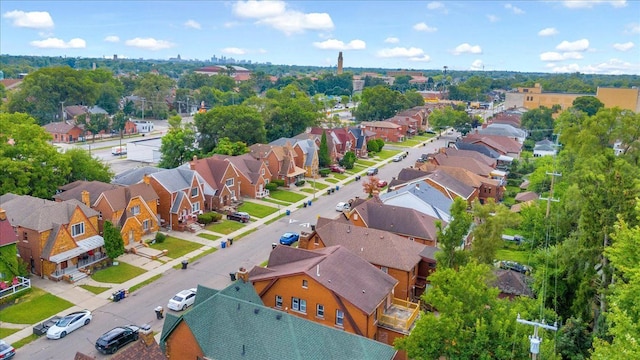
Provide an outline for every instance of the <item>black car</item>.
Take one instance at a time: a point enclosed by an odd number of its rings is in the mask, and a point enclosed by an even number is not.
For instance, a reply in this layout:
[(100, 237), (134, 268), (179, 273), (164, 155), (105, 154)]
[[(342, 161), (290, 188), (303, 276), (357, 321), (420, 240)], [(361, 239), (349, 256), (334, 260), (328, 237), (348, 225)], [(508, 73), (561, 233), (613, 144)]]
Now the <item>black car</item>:
[(125, 326), (117, 327), (102, 335), (95, 343), (95, 348), (100, 352), (104, 354), (114, 354), (119, 349), (129, 343), (137, 340), (139, 336), (139, 327), (134, 325), (129, 325)]
[(248, 213), (244, 212), (235, 212), (227, 215), (227, 219), (229, 220), (240, 221), (238, 222), (246, 223), (250, 221), (250, 216)]

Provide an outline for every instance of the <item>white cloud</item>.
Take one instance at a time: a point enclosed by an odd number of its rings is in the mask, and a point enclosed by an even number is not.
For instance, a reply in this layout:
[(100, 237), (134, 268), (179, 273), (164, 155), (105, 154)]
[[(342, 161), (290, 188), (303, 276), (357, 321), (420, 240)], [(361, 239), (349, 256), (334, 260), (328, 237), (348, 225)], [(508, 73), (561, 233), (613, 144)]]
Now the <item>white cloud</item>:
[(366, 44), (364, 41), (356, 39), (349, 42), (345, 44), (344, 42), (336, 39), (329, 39), (322, 42), (314, 42), (313, 45), (317, 48), (325, 50), (362, 50), (366, 48)]
[(455, 55), (466, 54), (464, 53), (473, 54), (481, 54), (482, 50), (480, 46), (478, 45), (473, 45), (473, 46), (467, 43), (464, 43), (459, 45), (454, 49), (453, 54)]
[(249, 0), (247, 1), (239, 1), (233, 4), (233, 12), (237, 17), (257, 19), (255, 23), (270, 26), (288, 35), (303, 32), (306, 30), (330, 30), (335, 28), (329, 13), (304, 13), (297, 11), (286, 9), (286, 3), (282, 1), (263, 1)]
[(428, 26), (426, 23), (422, 22), (420, 23), (418, 23), (413, 26), (413, 29), (417, 31), (432, 32), (433, 32), (437, 31), (437, 28)]
[(75, 49), (86, 48), (86, 44), (85, 40), (78, 38), (71, 39), (70, 41), (66, 42), (63, 40), (56, 38), (47, 38), (49, 39), (32, 41), (31, 40), (30, 45), (38, 48), (63, 49)]
[(626, 7), (627, 3), (626, 0), (594, 0), (564, 0), (563, 3), (565, 7), (572, 9), (587, 8), (591, 8), (597, 5), (602, 4), (609, 4), (615, 8), (619, 8)]
[(17, 10), (6, 12), (2, 17), (13, 20), (13, 26), (20, 27), (35, 29), (48, 29), (54, 27), (54, 23), (49, 13), (47, 12), (25, 12)]
[(120, 39), (119, 37), (114, 35), (111, 35), (106, 37), (105, 36), (104, 41), (107, 42), (116, 43), (120, 41)]
[(166, 49), (170, 48), (174, 46), (174, 44), (164, 40), (159, 40), (152, 38), (136, 38), (125, 41), (125, 44), (128, 46), (140, 48), (154, 51), (159, 50)]
[(556, 48), (558, 50), (567, 52), (580, 51), (584, 51), (588, 50), (589, 46), (589, 41), (586, 39), (581, 39), (573, 42), (566, 41), (566, 40), (557, 45)]
[(550, 28), (545, 28), (539, 31), (538, 34), (540, 36), (550, 36), (558, 34), (558, 30), (552, 27), (548, 27)]
[(476, 60), (472, 62), (470, 69), (471, 70), (482, 70), (484, 69), (484, 65), (482, 61), (483, 60), (477, 59)]
[(398, 43), (400, 40), (396, 37), (389, 37), (384, 40), (385, 43)]
[(512, 11), (515, 14), (520, 15), (525, 13), (524, 10), (521, 9), (509, 3), (508, 3), (504, 5), (505, 8)]
[(431, 60), (429, 55), (424, 54), (426, 55), (415, 57), (409, 57), (408, 59), (409, 61), (418, 62), (428, 62)]
[(611, 59), (605, 62), (593, 65), (580, 66), (576, 64), (571, 64), (563, 66), (557, 66), (552, 68), (552, 72), (563, 73), (573, 73), (577, 72), (591, 74), (606, 74), (610, 75), (633, 74), (640, 74), (640, 64), (636, 63), (631, 63), (617, 59)]
[(613, 44), (613, 47), (617, 50), (625, 52), (631, 49), (635, 46), (633, 42), (628, 42), (626, 43), (617, 43)]
[(489, 14), (488, 16), (487, 14), (487, 19), (491, 22), (493, 23), (499, 21), (499, 17), (495, 15)]
[(447, 11), (445, 6), (442, 2), (436, 1), (434, 1), (427, 4), (427, 9), (432, 10), (440, 10), (444, 12), (446, 12)]
[(241, 24), (239, 22), (229, 21), (230, 22), (225, 22), (223, 25), (223, 27), (228, 28), (232, 28), (237, 26)]
[(424, 52), (422, 49), (413, 47), (409, 48), (401, 47), (396, 47), (394, 48), (389, 48), (380, 50), (377, 52), (377, 56), (383, 58), (418, 58), (423, 56)]
[(247, 51), (243, 49), (234, 47), (228, 47), (230, 48), (225, 48), (221, 50), (223, 53), (235, 55), (243, 55), (247, 53)]
[(555, 62), (562, 61), (570, 59), (582, 59), (583, 55), (579, 52), (561, 52), (563, 53), (555, 52), (545, 52), (540, 55), (540, 61)]
[(625, 31), (626, 33), (635, 34), (640, 34), (640, 24), (638, 23), (631, 23), (626, 26), (626, 30)]
[(201, 24), (195, 21), (190, 19), (185, 22), (184, 25), (187, 28), (197, 29), (200, 30), (201, 28)]

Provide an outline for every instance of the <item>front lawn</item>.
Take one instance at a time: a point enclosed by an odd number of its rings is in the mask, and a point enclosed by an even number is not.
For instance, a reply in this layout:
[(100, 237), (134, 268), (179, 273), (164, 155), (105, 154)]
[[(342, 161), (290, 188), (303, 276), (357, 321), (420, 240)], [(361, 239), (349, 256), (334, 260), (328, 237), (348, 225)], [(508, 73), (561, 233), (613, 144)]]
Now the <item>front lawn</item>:
[(404, 152), (399, 152), (396, 150), (382, 150), (382, 151), (376, 154), (376, 156), (382, 159), (387, 159), (399, 154), (403, 153)]
[(80, 285), (80, 287), (97, 295), (105, 291), (110, 289), (110, 287), (104, 287), (88, 285)]
[(291, 203), (294, 203), (299, 201), (305, 198), (306, 196), (289, 191), (281, 190), (277, 189), (273, 191), (270, 191), (269, 197), (279, 200)]
[(146, 273), (144, 269), (131, 265), (121, 262), (117, 265), (113, 265), (105, 269), (102, 269), (97, 271), (91, 275), (91, 278), (96, 281), (104, 283), (115, 283), (119, 284), (123, 283), (144, 273)]
[(8, 328), (0, 328), (0, 338), (3, 339), (9, 336), (18, 331), (20, 331), (20, 329)]
[(513, 250), (505, 249), (499, 249), (496, 254), (497, 260), (508, 260), (517, 262), (524, 265), (530, 265), (529, 262), (533, 259), (529, 255), (528, 251)]
[(223, 220), (206, 226), (205, 229), (214, 232), (224, 234), (229, 234), (244, 227), (246, 225), (238, 221), (227, 220)]
[(347, 176), (343, 174), (335, 174), (334, 176), (336, 179), (343, 180), (347, 178)]
[(286, 206), (290, 205), (290, 203), (289, 202), (274, 200), (276, 199), (266, 198), (266, 197), (259, 200), (275, 204), (277, 205)]
[(329, 179), (325, 179), (324, 181), (329, 182), (333, 184), (335, 184), (339, 182), (339, 180), (331, 178), (327, 178)]
[(361, 165), (369, 167), (377, 165), (376, 164), (376, 162), (372, 161), (365, 160), (359, 159), (356, 161), (356, 165)]
[[(252, 217), (262, 218), (267, 216), (278, 211), (278, 209), (273, 207), (263, 205), (246, 201), (238, 208), (238, 211), (243, 212), (248, 212)], [(273, 192), (269, 195), (272, 196)], [(301, 197), (304, 198), (304, 196)], [(300, 196), (302, 195), (297, 195)]]
[(30, 293), (20, 298), (18, 304), (12, 305), (2, 311), (2, 321), (17, 324), (35, 324), (48, 318), (73, 306), (73, 304), (68, 301), (46, 292), (41, 289), (33, 287)]
[(165, 256), (170, 258), (175, 259), (187, 254), (201, 247), (201, 244), (180, 239), (171, 236), (167, 236), (165, 240), (161, 243), (156, 242), (149, 247), (158, 250), (169, 250)]

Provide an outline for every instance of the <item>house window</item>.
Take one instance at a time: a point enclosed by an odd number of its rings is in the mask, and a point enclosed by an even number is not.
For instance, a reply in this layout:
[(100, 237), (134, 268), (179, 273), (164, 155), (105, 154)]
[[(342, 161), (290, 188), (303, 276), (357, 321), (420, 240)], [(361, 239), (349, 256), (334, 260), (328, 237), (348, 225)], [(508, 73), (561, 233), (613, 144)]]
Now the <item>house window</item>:
[(27, 232), (23, 232), (23, 240), (28, 240), (28, 237)]
[(82, 221), (81, 223), (79, 223), (72, 225), (72, 236), (75, 237), (84, 234), (85, 231), (84, 224)]
[(321, 304), (317, 304), (316, 309), (316, 317), (320, 318), (324, 318), (324, 306)]
[(192, 213), (199, 212), (200, 208), (200, 203), (198, 202), (196, 202), (192, 204)]
[(283, 307), (282, 306), (282, 297), (280, 295), (276, 295), (275, 298), (275, 306), (279, 308)]
[(143, 221), (143, 227), (144, 231), (148, 231), (150, 227), (150, 222), (148, 219)]
[(198, 193), (198, 188), (196, 187), (191, 189), (191, 197), (197, 197), (199, 192)]
[(306, 280), (302, 280), (302, 287), (304, 288), (308, 288), (308, 281)]
[(343, 326), (344, 318), (344, 313), (340, 310), (336, 310), (336, 319), (335, 323), (336, 325), (341, 327)]
[(230, 187), (234, 185), (234, 178), (229, 178), (231, 179), (227, 179), (225, 183), (226, 185)]
[(388, 274), (388, 268), (386, 267), (381, 267), (381, 269), (383, 272)]
[(136, 215), (140, 214), (140, 206), (138, 205), (131, 207), (131, 211), (132, 215)]
[(306, 300), (293, 297), (292, 298), (292, 310), (297, 311), (302, 313), (306, 313)]
[(265, 175), (265, 170), (263, 167), (261, 170), (261, 175)]

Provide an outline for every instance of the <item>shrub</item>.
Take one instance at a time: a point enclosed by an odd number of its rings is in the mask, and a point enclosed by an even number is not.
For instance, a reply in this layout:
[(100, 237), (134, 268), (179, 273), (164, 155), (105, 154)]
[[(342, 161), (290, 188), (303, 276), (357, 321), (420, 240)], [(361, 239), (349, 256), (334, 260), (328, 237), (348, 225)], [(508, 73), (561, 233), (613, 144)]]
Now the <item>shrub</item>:
[(212, 214), (210, 213), (204, 213), (199, 215), (198, 216), (198, 222), (205, 225), (210, 223), (211, 221), (212, 223)]
[(355, 153), (349, 150), (341, 160), (341, 165), (347, 169), (353, 169), (355, 163), (357, 159)]
[(320, 169), (319, 172), (320, 176), (323, 177), (327, 177), (330, 173), (330, 169)]
[(222, 214), (215, 212), (210, 212), (212, 213), (208, 213), (211, 217), (211, 222), (216, 222), (221, 220), (222, 218)]
[(383, 148), (385, 144), (385, 141), (382, 139), (379, 138), (374, 140), (377, 142), (378, 146), (378, 152), (382, 151)]
[(162, 233), (158, 232), (157, 234), (156, 232), (155, 241), (158, 243), (163, 243), (166, 239), (166, 235)]
[(275, 182), (271, 182), (267, 184), (266, 183), (265, 187), (267, 190), (272, 191), (276, 190), (278, 188), (278, 184), (275, 183)]
[(282, 179), (276, 179), (271, 182), (274, 183), (281, 187), (285, 185), (285, 181)]
[(305, 180), (300, 180), (296, 182), (295, 185), (298, 186), (303, 186), (305, 184)]

